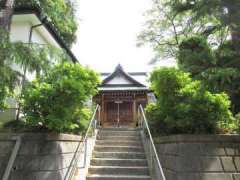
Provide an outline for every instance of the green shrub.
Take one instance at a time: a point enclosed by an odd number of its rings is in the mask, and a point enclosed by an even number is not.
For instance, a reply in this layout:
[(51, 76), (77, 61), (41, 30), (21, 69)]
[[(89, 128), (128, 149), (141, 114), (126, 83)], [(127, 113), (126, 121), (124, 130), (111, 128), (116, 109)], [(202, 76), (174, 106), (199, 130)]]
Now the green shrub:
[(146, 112), (154, 131), (163, 134), (174, 134), (181, 133), (179, 134), (210, 133), (216, 133), (219, 129), (223, 128), (223, 129), (227, 128), (231, 125), (233, 120), (231, 112), (229, 111), (230, 103), (227, 95), (223, 93), (218, 94), (214, 94), (204, 89), (199, 81), (195, 81), (191, 79), (190, 75), (174, 68), (162, 68), (154, 70), (150, 78), (153, 90), (157, 96), (157, 100), (156, 104), (147, 105)]
[(192, 37), (185, 40), (180, 44), (177, 58), (178, 60), (178, 64), (180, 69), (190, 73), (193, 75), (197, 75), (202, 72), (206, 69), (212, 67), (216, 64), (216, 59), (214, 54), (210, 47), (205, 38), (196, 36), (197, 37)]
[(52, 71), (40, 79), (36, 80), (27, 87), (23, 99), (23, 110), (26, 118), (26, 122), (31, 125), (34, 126), (40, 125), (45, 127), (50, 130), (61, 132), (72, 131), (75, 129), (82, 129), (86, 125), (86, 121), (90, 119), (90, 111), (85, 105), (87, 100), (93, 95), (97, 92), (98, 77), (93, 71), (87, 68), (83, 68), (81, 65), (77, 64), (64, 63), (56, 66)]
[(204, 86), (210, 91), (214, 93), (224, 92), (228, 95), (231, 101), (231, 108), (233, 115), (240, 111), (240, 74), (239, 76), (240, 67), (239, 60), (240, 56), (238, 52), (235, 48), (231, 41), (226, 41), (218, 47), (219, 48), (214, 49), (208, 44), (206, 39), (200, 36), (198, 37), (193, 37), (185, 39), (179, 46), (178, 57), (178, 63), (180, 70), (182, 70), (191, 73), (191, 76), (195, 79), (201, 80)]
[(235, 117), (236, 122), (237, 132), (240, 133), (240, 112), (236, 114)]

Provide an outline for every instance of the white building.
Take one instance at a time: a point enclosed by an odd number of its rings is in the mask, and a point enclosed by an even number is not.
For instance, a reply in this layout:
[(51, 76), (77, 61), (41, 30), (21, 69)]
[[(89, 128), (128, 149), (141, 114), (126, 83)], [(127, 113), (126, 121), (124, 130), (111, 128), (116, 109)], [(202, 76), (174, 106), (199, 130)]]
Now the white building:
[[(35, 44), (46, 45), (61, 49), (65, 51), (69, 57), (69, 58), (73, 63), (77, 62), (77, 59), (70, 49), (66, 44), (62, 38), (58, 31), (53, 24), (49, 21), (47, 17), (42, 18), (40, 9), (36, 7), (24, 6), (19, 7), (15, 7), (12, 13), (11, 20), (9, 25), (10, 29), (10, 40), (13, 42), (20, 41), (24, 43), (28, 43), (30, 42)], [(16, 113), (16, 103), (13, 99), (9, 99), (9, 109), (4, 111), (5, 112), (0, 112), (0, 122), (11, 120), (15, 119)], [(7, 10), (5, 13), (4, 9), (0, 9), (0, 27), (3, 22), (3, 20), (7, 14)], [(28, 74), (27, 78), (31, 80), (33, 78), (33, 74)], [(14, 68), (18, 68), (17, 66)]]

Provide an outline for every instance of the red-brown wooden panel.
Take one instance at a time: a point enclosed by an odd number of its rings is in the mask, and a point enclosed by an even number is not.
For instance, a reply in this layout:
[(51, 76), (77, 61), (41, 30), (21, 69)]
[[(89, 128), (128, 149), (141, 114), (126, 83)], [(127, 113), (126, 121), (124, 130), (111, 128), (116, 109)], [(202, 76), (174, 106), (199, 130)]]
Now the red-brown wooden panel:
[[(105, 108), (106, 118), (104, 124), (104, 126), (131, 126), (134, 124), (133, 119), (133, 107), (132, 102), (126, 102), (122, 101), (122, 102), (118, 104), (115, 102), (106, 102), (106, 110)], [(119, 125), (118, 122), (118, 118), (119, 120)]]
[(122, 126), (129, 125), (133, 123), (133, 107), (132, 102), (122, 102), (124, 103), (120, 104), (120, 110), (119, 114), (120, 120), (120, 126)]
[(117, 124), (118, 116), (118, 105), (114, 102), (106, 102), (106, 110), (105, 108), (106, 116), (106, 123), (111, 126), (114, 126), (112, 125)]

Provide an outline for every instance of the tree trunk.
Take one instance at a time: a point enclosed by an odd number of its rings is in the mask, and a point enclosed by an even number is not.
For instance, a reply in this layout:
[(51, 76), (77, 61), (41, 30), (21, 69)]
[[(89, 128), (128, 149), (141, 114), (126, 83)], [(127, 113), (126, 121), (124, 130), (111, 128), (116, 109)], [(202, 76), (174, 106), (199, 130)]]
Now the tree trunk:
[(227, 8), (228, 12), (227, 24), (229, 24), (229, 27), (231, 35), (231, 39), (234, 46), (236, 50), (240, 50), (240, 10), (239, 12), (240, 6), (240, 1), (238, 0), (235, 0), (231, 1), (225, 1), (225, 7)]
[(0, 18), (0, 27), (1, 27), (7, 30), (10, 30), (11, 21), (12, 13), (13, 15), (14, 2), (16, 1), (12, 0), (6, 0), (5, 3), (5, 5), (3, 9), (0, 9), (0, 11), (2, 14), (2, 16)]

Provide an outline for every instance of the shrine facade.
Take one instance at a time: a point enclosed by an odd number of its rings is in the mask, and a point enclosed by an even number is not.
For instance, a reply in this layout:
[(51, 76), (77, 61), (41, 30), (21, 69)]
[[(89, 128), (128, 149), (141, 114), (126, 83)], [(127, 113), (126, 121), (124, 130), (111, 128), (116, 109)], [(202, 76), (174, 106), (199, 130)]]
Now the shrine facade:
[(103, 73), (101, 74), (104, 78), (99, 88), (99, 92), (93, 99), (95, 103), (101, 105), (101, 114), (100, 112), (101, 119), (100, 123), (102, 127), (135, 127), (138, 125), (137, 118), (137, 110), (140, 104), (144, 106), (148, 103), (148, 97), (149, 89), (146, 85), (136, 79), (135, 77), (140, 77), (143, 79), (147, 79), (147, 74), (143, 72), (139, 73), (128, 73), (124, 71), (121, 65), (118, 65), (113, 73)]

